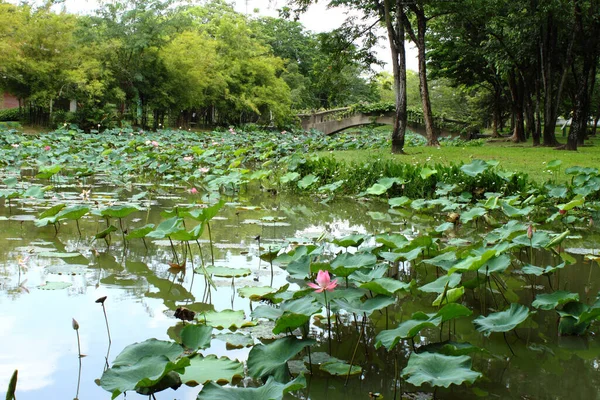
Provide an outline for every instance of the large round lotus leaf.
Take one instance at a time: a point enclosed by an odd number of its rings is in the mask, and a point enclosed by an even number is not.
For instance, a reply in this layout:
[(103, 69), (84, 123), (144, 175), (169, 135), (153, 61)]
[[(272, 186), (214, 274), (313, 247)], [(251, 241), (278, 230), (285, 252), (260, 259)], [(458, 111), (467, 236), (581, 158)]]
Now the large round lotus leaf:
[(448, 272), (450, 274), (457, 272), (469, 271), (473, 271), (477, 270), (487, 263), (490, 259), (496, 256), (496, 250), (486, 250), (483, 254), (474, 256), (469, 256), (461, 260), (452, 266)]
[(468, 175), (472, 177), (474, 177), (484, 172), (489, 166), (489, 164), (485, 161), (478, 159), (474, 159), (470, 164), (466, 164), (461, 166), (461, 171)]
[(391, 249), (395, 249), (404, 247), (409, 241), (405, 236), (398, 234), (381, 234), (376, 236), (376, 242), (382, 244), (387, 247)]
[(281, 309), (284, 314), (277, 318), (273, 333), (277, 334), (285, 332), (289, 329), (293, 330), (294, 329), (302, 326), (309, 321), (311, 316), (321, 310), (322, 306), (312, 298), (308, 297), (304, 297), (299, 299), (287, 301), (281, 304)]
[(182, 219), (177, 217), (173, 217), (161, 222), (155, 229), (155, 230), (147, 234), (146, 237), (157, 239), (162, 239), (176, 232), (181, 230), (183, 227), (182, 223)]
[(430, 327), (436, 327), (440, 325), (442, 321), (442, 317), (434, 314), (426, 314), (422, 312), (417, 312), (412, 315), (411, 319), (404, 321), (395, 329), (381, 331), (376, 337), (375, 347), (378, 348), (383, 345), (388, 351), (394, 348), (397, 343), (402, 339), (408, 339), (414, 337), (423, 329)]
[(185, 348), (192, 350), (205, 349), (209, 347), (211, 342), (213, 329), (209, 326), (191, 325), (191, 324), (185, 326), (182, 330), (180, 336), (181, 336), (182, 344)]
[(71, 206), (63, 209), (55, 215), (56, 220), (61, 220), (65, 219), (70, 220), (78, 220), (90, 211), (90, 207), (83, 205), (74, 205), (76, 206)]
[(451, 289), (455, 287), (460, 283), (462, 276), (461, 274), (456, 273), (449, 275), (444, 275), (434, 281), (422, 286), (418, 288), (421, 291), (429, 293), (436, 293), (440, 294), (443, 293), (447, 285), (448, 289)]
[(215, 339), (226, 342), (226, 348), (229, 350), (236, 349), (240, 349), (246, 347), (250, 347), (254, 345), (254, 340), (251, 335), (247, 335), (240, 333), (230, 333), (226, 334), (222, 334), (215, 336)]
[(436, 313), (436, 317), (442, 317), (442, 323), (456, 318), (470, 316), (473, 312), (468, 308), (461, 304), (453, 303), (449, 303), (443, 307)]
[(444, 293), (440, 293), (437, 298), (433, 301), (432, 306), (439, 306), (442, 304), (447, 304), (456, 302), (463, 296), (465, 292), (465, 288), (461, 285), (460, 287), (448, 290)]
[(460, 222), (463, 223), (463, 224), (473, 220), (486, 214), (486, 210), (480, 207), (474, 207), (467, 211), (465, 212), (460, 215)]
[(388, 296), (391, 296), (398, 292), (402, 290), (408, 291), (414, 283), (414, 281), (408, 282), (410, 283), (399, 281), (400, 280), (385, 277), (381, 277), (383, 278), (373, 279), (372, 281), (364, 283), (360, 285), (361, 288), (366, 289), (376, 294), (380, 294)]
[(249, 286), (243, 287), (238, 289), (237, 291), (240, 297), (244, 298), (248, 298), (252, 301), (259, 301), (263, 299), (263, 296), (276, 291), (276, 289), (269, 287), (256, 287)]
[(487, 317), (481, 316), (474, 320), (473, 322), (477, 329), (479, 331), (483, 333), (487, 336), (493, 332), (506, 332), (511, 330), (526, 320), (529, 315), (529, 309), (525, 306), (513, 303), (512, 303), (509, 309), (504, 311), (491, 314)]
[(544, 310), (551, 310), (555, 308), (559, 305), (568, 303), (574, 301), (579, 301), (579, 294), (565, 291), (557, 291), (550, 294), (540, 294), (536, 296), (536, 300), (532, 304), (533, 308), (538, 308)]
[(469, 356), (448, 356), (435, 353), (421, 353), (423, 354), (412, 353), (410, 357), (406, 368), (403, 369), (402, 376), (410, 383), (416, 386), (421, 386), (424, 382), (435, 387), (441, 386), (446, 388), (453, 384), (460, 385), (466, 382), (471, 383), (483, 375), (471, 369), (472, 362)]
[(234, 379), (239, 378), (243, 378), (244, 374), (243, 364), (225, 357), (218, 358), (214, 355), (209, 355), (205, 357), (198, 355), (190, 359), (190, 365), (186, 367), (185, 372), (180, 376), (183, 383), (189, 386), (196, 386), (211, 381), (221, 384), (229, 383)]
[(228, 329), (232, 330), (244, 327), (255, 325), (255, 323), (250, 321), (245, 320), (244, 311), (224, 310), (219, 312), (209, 311), (201, 314), (197, 314), (196, 319), (200, 322), (218, 329)]
[(142, 342), (132, 344), (125, 347), (121, 353), (116, 358), (113, 362), (113, 366), (126, 365), (131, 365), (135, 364), (145, 357), (152, 356), (165, 356), (168, 360), (172, 361), (183, 354), (184, 350), (181, 346), (176, 343), (168, 341), (163, 341), (152, 338)]
[(344, 238), (335, 239), (334, 238), (333, 243), (341, 247), (347, 247), (351, 246), (356, 247), (360, 246), (368, 236), (360, 234), (354, 234), (356, 235), (351, 235), (343, 237)]
[(137, 238), (143, 238), (151, 232), (152, 232), (155, 226), (154, 224), (148, 224), (138, 228), (134, 229), (129, 231), (129, 232), (126, 236), (126, 240)]
[(352, 376), (357, 375), (362, 373), (362, 367), (348, 364), (344, 362), (333, 361), (321, 364), (320, 369), (330, 374), (331, 375), (344, 376), (348, 375)]
[(353, 269), (366, 267), (374, 265), (377, 261), (377, 257), (373, 254), (369, 253), (360, 253), (352, 254), (347, 252), (339, 255), (331, 262), (331, 267), (335, 269), (338, 267), (353, 268)]
[(263, 386), (256, 388), (249, 387), (245, 388), (237, 387), (223, 387), (211, 382), (205, 386), (199, 394), (196, 400), (279, 400), (283, 398), (284, 394), (306, 387), (306, 381), (304, 376), (300, 376), (287, 384), (277, 382), (272, 376), (267, 381)]
[(377, 297), (370, 298), (363, 302), (359, 299), (353, 299), (349, 301), (337, 299), (333, 300), (336, 306), (343, 310), (360, 315), (366, 313), (369, 317), (373, 312), (381, 310), (393, 304), (396, 302), (396, 298), (382, 295), (375, 296)]
[(126, 205), (118, 205), (114, 206), (108, 207), (99, 211), (100, 215), (105, 217), (120, 218), (124, 218), (136, 211), (140, 211), (138, 207), (134, 206)]
[(279, 339), (266, 345), (258, 345), (253, 347), (249, 354), (247, 364), (249, 375), (256, 378), (272, 376), (279, 382), (285, 382), (289, 379), (289, 375), (287, 367), (287, 361), (296, 356), (304, 347), (313, 345), (316, 341), (311, 339), (301, 340), (291, 336)]
[(136, 362), (131, 364), (123, 364), (115, 365), (104, 372), (100, 380), (100, 386), (104, 389), (112, 393), (112, 400), (128, 390), (146, 388), (150, 388), (158, 384), (169, 372), (174, 371), (182, 373), (189, 364), (189, 358), (184, 358), (180, 359), (175, 363), (170, 361), (169, 358), (163, 355), (147, 355), (136, 360)]
[[(251, 270), (246, 268), (235, 268), (215, 266), (206, 267), (206, 271), (210, 274), (219, 277), (230, 278), (235, 277), (235, 278), (247, 276), (251, 274)], [(195, 272), (202, 274), (203, 272), (199, 267)]]
[(39, 286), (38, 287), (39, 289), (44, 290), (58, 290), (65, 289), (72, 286), (72, 284), (68, 282), (46, 282), (46, 283)]

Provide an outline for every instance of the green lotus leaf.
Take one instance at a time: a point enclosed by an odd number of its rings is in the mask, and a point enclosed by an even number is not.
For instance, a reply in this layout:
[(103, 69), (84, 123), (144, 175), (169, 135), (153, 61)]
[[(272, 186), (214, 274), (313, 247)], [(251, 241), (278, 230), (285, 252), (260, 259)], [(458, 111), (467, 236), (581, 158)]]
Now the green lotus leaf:
[(64, 208), (66, 207), (66, 204), (57, 204), (46, 210), (41, 213), (38, 217), (39, 219), (50, 218), (48, 217), (53, 217), (57, 214)]
[(376, 183), (369, 187), (366, 191), (366, 193), (372, 195), (380, 195), (386, 193), (389, 188), (391, 188), (378, 183)]
[[(251, 270), (247, 268), (235, 268), (216, 266), (209, 266), (205, 268), (208, 273), (217, 277), (230, 278), (236, 278), (243, 277), (247, 276), (251, 274)], [(205, 272), (199, 267), (195, 269), (196, 273), (202, 274)]]
[(410, 357), (406, 368), (403, 369), (402, 376), (410, 383), (418, 387), (426, 383), (434, 387), (443, 387), (448, 388), (451, 384), (460, 385), (466, 382), (472, 384), (476, 380), (483, 375), (471, 369), (472, 363), (470, 356), (450, 356), (434, 353), (421, 353), (423, 354), (412, 353)]
[(443, 293), (447, 285), (448, 289), (454, 288), (461, 282), (462, 274), (454, 273), (450, 275), (444, 275), (440, 277), (434, 281), (420, 287), (418, 289), (423, 292), (432, 293), (436, 293), (440, 294)]
[(423, 260), (423, 262), (432, 265), (439, 267), (447, 271), (456, 263), (457, 259), (456, 253), (452, 251), (446, 252), (438, 255), (438, 256), (428, 259)]
[(552, 238), (544, 247), (547, 248), (552, 248), (558, 245), (563, 242), (570, 233), (570, 232), (571, 231), (567, 230), (566, 231)]
[(463, 259), (455, 264), (449, 269), (448, 274), (451, 274), (455, 272), (470, 271), (474, 271), (480, 269), (484, 265), (491, 259), (497, 255), (497, 251), (492, 249), (486, 251), (482, 254), (477, 256), (468, 256), (467, 258)]
[(189, 324), (184, 327), (180, 333), (182, 344), (185, 348), (195, 351), (199, 349), (205, 349), (209, 347), (211, 342), (213, 329), (209, 326), (205, 326), (195, 325)]
[(45, 268), (46, 273), (61, 275), (68, 275), (73, 276), (78, 275), (82, 275), (88, 272), (88, 265), (79, 265), (75, 264), (71, 265), (67, 264), (61, 265), (52, 265)]
[(405, 236), (397, 234), (381, 234), (376, 236), (376, 242), (382, 244), (387, 247), (391, 249), (403, 248), (407, 244), (409, 243), (408, 239)]
[(535, 301), (532, 303), (532, 307), (544, 310), (551, 310), (555, 308), (560, 305), (575, 301), (579, 301), (579, 294), (565, 291), (556, 291), (550, 294), (538, 294)]
[(258, 287), (254, 286), (248, 286), (237, 289), (238, 295), (243, 298), (247, 298), (253, 301), (258, 301), (263, 300), (265, 295), (276, 292), (277, 289), (267, 286), (262, 286)]
[(93, 236), (97, 239), (103, 239), (109, 236), (111, 234), (109, 233), (116, 232), (118, 229), (113, 225), (109, 225), (109, 227), (98, 233)]
[(437, 174), (438, 171), (437, 170), (426, 167), (424, 167), (421, 169), (420, 176), (422, 179), (426, 179), (431, 176)]
[(209, 311), (196, 315), (196, 319), (201, 323), (205, 323), (206, 325), (211, 326), (219, 330), (226, 329), (234, 330), (240, 328), (255, 325), (255, 323), (250, 321), (245, 321), (244, 311), (224, 310), (219, 312), (213, 311)]
[(511, 264), (511, 258), (507, 255), (504, 254), (499, 256), (491, 258), (486, 264), (479, 268), (478, 272), (483, 274), (500, 273), (504, 272)]
[(60, 290), (68, 288), (72, 286), (72, 283), (66, 282), (53, 282), (47, 281), (46, 283), (39, 286), (38, 287), (39, 289), (44, 290)]
[(489, 167), (488, 163), (482, 160), (476, 159), (469, 164), (466, 164), (461, 166), (461, 171), (468, 175), (472, 177), (474, 177), (482, 173), (489, 168)]
[(414, 280), (408, 283), (400, 281), (399, 280), (385, 277), (374, 279), (369, 282), (364, 283), (360, 285), (360, 288), (366, 289), (374, 293), (389, 296), (391, 296), (398, 292), (402, 290), (409, 291), (412, 286), (414, 286)]
[(83, 205), (76, 205), (68, 207), (63, 209), (56, 214), (54, 218), (59, 221), (62, 220), (77, 220), (84, 216), (90, 211), (90, 207)]
[(249, 375), (255, 378), (260, 378), (272, 376), (279, 382), (287, 382), (289, 379), (287, 361), (296, 356), (304, 347), (313, 345), (317, 341), (310, 339), (301, 340), (294, 337), (288, 336), (274, 341), (266, 345), (257, 345), (252, 348), (248, 356), (247, 366)]
[(173, 217), (161, 222), (154, 230), (146, 235), (146, 237), (157, 239), (161, 239), (165, 238), (174, 233), (183, 229), (182, 219), (177, 217)]
[(412, 200), (409, 198), (405, 196), (400, 196), (402, 197), (397, 197), (391, 198), (388, 200), (388, 204), (393, 208), (406, 206), (410, 204)]
[(358, 375), (362, 373), (362, 368), (359, 366), (351, 365), (345, 362), (335, 361), (330, 361), (320, 365), (320, 370), (324, 371), (331, 375), (340, 376), (345, 376), (349, 375), (351, 376)]
[(319, 178), (312, 174), (309, 174), (298, 181), (297, 186), (301, 189), (306, 189), (319, 181)]
[(450, 303), (441, 308), (435, 315), (437, 317), (441, 317), (443, 323), (456, 318), (469, 316), (472, 315), (472, 311), (468, 308), (460, 304), (454, 303)]
[(222, 341), (226, 343), (226, 349), (228, 350), (245, 348), (246, 347), (252, 347), (254, 344), (254, 340), (252, 336), (241, 333), (228, 333), (224, 334), (216, 335), (214, 339)]
[(80, 253), (76, 253), (76, 252), (71, 253), (55, 252), (50, 251), (48, 252), (42, 252), (38, 253), (39, 258), (40, 257), (46, 257), (67, 258), (74, 258), (82, 256)]
[(113, 366), (126, 365), (133, 365), (140, 361), (143, 357), (152, 356), (165, 356), (168, 360), (173, 361), (184, 353), (184, 349), (179, 344), (172, 342), (158, 340), (153, 338), (142, 342), (132, 344), (125, 347), (121, 353), (116, 358), (113, 362)]
[(440, 293), (437, 298), (433, 301), (432, 306), (439, 306), (442, 304), (456, 303), (465, 293), (465, 289), (462, 285), (460, 287), (452, 289), (447, 290), (444, 295), (444, 292)]
[(338, 299), (334, 299), (333, 301), (337, 306), (346, 311), (360, 315), (366, 313), (369, 317), (373, 312), (381, 310), (393, 304), (396, 302), (396, 298), (383, 295), (378, 295), (363, 302), (359, 299), (346, 300)]
[(514, 207), (506, 202), (502, 202), (502, 209), (505, 214), (510, 218), (512, 218), (529, 215), (534, 209), (534, 207), (530, 206), (522, 208), (523, 209)]
[(43, 166), (39, 168), (39, 171), (35, 178), (42, 179), (48, 179), (54, 175), (62, 170), (62, 166), (60, 165), (54, 165), (50, 166)]
[(419, 352), (422, 353), (426, 352), (430, 353), (434, 353), (443, 354), (449, 356), (459, 356), (471, 354), (471, 353), (484, 352), (485, 350), (481, 348), (475, 346), (468, 342), (462, 343), (454, 342), (450, 341), (441, 342), (431, 343), (427, 345), (423, 346), (419, 348)]
[(248, 387), (244, 388), (238, 387), (223, 387), (212, 382), (203, 387), (202, 391), (198, 395), (197, 400), (281, 400), (285, 394), (306, 387), (306, 381), (303, 375), (302, 375), (287, 384), (277, 382), (273, 377), (269, 377), (267, 381), (264, 385), (257, 388)]
[(490, 314), (486, 317), (482, 316), (476, 318), (473, 322), (479, 332), (481, 332), (488, 336), (493, 332), (506, 332), (515, 328), (527, 319), (530, 313), (529, 309), (525, 306), (516, 303), (512, 303), (509, 309), (504, 311)]
[(190, 358), (190, 365), (185, 368), (185, 372), (181, 376), (181, 381), (188, 386), (195, 386), (209, 382), (215, 382), (218, 384), (226, 384), (237, 378), (240, 379), (244, 377), (244, 369), (243, 364), (238, 361), (234, 361), (226, 357), (218, 358), (214, 355), (203, 356), (198, 354)]
[(547, 232), (535, 231), (531, 239), (528, 238), (527, 234), (523, 234), (514, 238), (512, 242), (524, 246), (536, 248), (545, 248), (551, 240)]
[(99, 214), (104, 217), (120, 218), (124, 218), (135, 212), (140, 210), (138, 207), (130, 205), (118, 205), (114, 206), (110, 206), (99, 211)]
[(412, 318), (399, 324), (397, 328), (390, 330), (382, 330), (376, 337), (375, 349), (383, 345), (388, 351), (392, 350), (401, 339), (408, 339), (414, 337), (423, 329), (430, 327), (436, 327), (440, 325), (442, 321), (442, 317), (431, 314), (426, 314), (422, 312), (416, 312), (410, 317)]
[(389, 269), (389, 265), (385, 264), (377, 265), (371, 269), (360, 269), (353, 272), (349, 277), (351, 279), (356, 282), (363, 283), (369, 282), (376, 279), (383, 278), (387, 273)]
[(336, 268), (342, 266), (346, 268), (361, 268), (375, 265), (377, 261), (376, 256), (370, 253), (366, 253), (364, 252), (352, 254), (347, 252), (338, 255), (331, 263), (331, 267), (335, 269)]
[(276, 323), (272, 333), (276, 334), (285, 332), (289, 329), (293, 330), (307, 323), (312, 315), (322, 310), (322, 305), (309, 297), (304, 297), (299, 299), (286, 301), (282, 303), (280, 308), (283, 312), (281, 316), (276, 319)]
[(280, 177), (280, 183), (282, 184), (286, 184), (297, 180), (300, 178), (300, 174), (296, 172), (289, 172)]
[[(132, 364), (122, 364), (114, 365), (104, 372), (100, 380), (100, 386), (104, 389), (112, 393), (112, 399), (129, 390), (149, 389), (160, 384), (161, 380), (172, 371), (182, 373), (190, 362), (188, 358), (183, 358), (175, 362), (170, 361), (169, 358), (163, 355), (148, 355), (142, 357)], [(177, 382), (173, 386), (178, 387)]]
[(334, 239), (332, 242), (337, 245), (341, 247), (357, 247), (361, 245), (367, 237), (366, 235), (354, 234), (356, 235), (349, 235), (338, 239)]
[(466, 223), (471, 221), (479, 217), (483, 216), (488, 212), (484, 209), (479, 207), (474, 207), (469, 210), (470, 211), (465, 212), (460, 215), (460, 222), (462, 223)]
[(146, 237), (149, 233), (153, 231), (155, 226), (154, 224), (148, 224), (138, 228), (129, 231), (127, 235), (125, 236), (127, 240), (133, 239), (136, 238), (142, 238)]

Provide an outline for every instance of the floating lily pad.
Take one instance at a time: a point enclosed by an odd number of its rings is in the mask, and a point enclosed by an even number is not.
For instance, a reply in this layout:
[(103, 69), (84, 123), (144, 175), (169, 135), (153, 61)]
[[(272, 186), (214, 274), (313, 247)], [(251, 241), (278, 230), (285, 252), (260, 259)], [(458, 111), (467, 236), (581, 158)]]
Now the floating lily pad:
[(215, 339), (222, 341), (226, 343), (226, 347), (228, 350), (245, 348), (246, 347), (252, 347), (254, 344), (254, 338), (250, 335), (246, 335), (242, 333), (228, 333), (226, 334), (222, 334), (215, 336)]
[(453, 384), (460, 385), (466, 382), (471, 383), (475, 382), (482, 374), (471, 369), (472, 363), (470, 356), (450, 356), (434, 353), (412, 353), (410, 357), (406, 368), (403, 369), (402, 376), (410, 383), (418, 387), (425, 383), (435, 387), (448, 387)]
[(332, 362), (328, 362), (320, 365), (320, 370), (327, 372), (331, 375), (342, 376), (346, 376), (348, 375), (353, 376), (358, 375), (362, 373), (362, 367), (348, 364), (344, 362), (339, 362), (336, 361)]
[(375, 346), (377, 348), (383, 345), (388, 351), (394, 348), (401, 339), (408, 339), (414, 337), (423, 329), (430, 327), (436, 327), (440, 325), (442, 321), (442, 317), (435, 314), (428, 314), (421, 312), (417, 312), (412, 315), (410, 319), (403, 322), (395, 329), (381, 331), (377, 336)]
[(38, 256), (42, 257), (46, 257), (67, 258), (73, 258), (81, 256), (83, 256), (79, 253), (75, 252), (71, 253), (59, 252), (41, 252), (37, 254), (39, 255)]
[(244, 388), (240, 387), (222, 387), (212, 382), (206, 385), (198, 395), (197, 400), (263, 400), (267, 399), (272, 400), (281, 400), (286, 393), (304, 388), (306, 385), (306, 379), (302, 375), (287, 384), (280, 383), (270, 376), (264, 385), (257, 388), (248, 387)]
[(77, 265), (52, 265), (44, 269), (47, 273), (61, 275), (83, 275), (88, 271), (87, 266)]
[(488, 336), (493, 332), (507, 332), (517, 327), (521, 323), (525, 321), (529, 315), (529, 309), (525, 306), (513, 303), (512, 303), (509, 309), (501, 312), (493, 313), (486, 317), (482, 316), (476, 318), (473, 322), (477, 329), (479, 331)]
[(254, 322), (245, 320), (244, 311), (224, 310), (219, 312), (211, 311), (206, 312), (196, 315), (196, 319), (200, 322), (220, 330), (225, 329), (233, 330), (244, 327), (255, 325)]
[(181, 376), (181, 381), (188, 386), (195, 386), (209, 382), (215, 382), (219, 384), (226, 384), (235, 379), (241, 379), (244, 375), (244, 368), (242, 363), (230, 359), (226, 357), (217, 358), (217, 356), (213, 355), (204, 356), (200, 355), (196, 355), (190, 359), (190, 365), (185, 368), (185, 372)]
[[(235, 268), (215, 266), (206, 267), (206, 271), (210, 274), (219, 277), (230, 278), (234, 277), (236, 278), (243, 277), (247, 276), (251, 274), (251, 270), (246, 268)], [(195, 273), (203, 274), (204, 272), (200, 267), (195, 269)]]

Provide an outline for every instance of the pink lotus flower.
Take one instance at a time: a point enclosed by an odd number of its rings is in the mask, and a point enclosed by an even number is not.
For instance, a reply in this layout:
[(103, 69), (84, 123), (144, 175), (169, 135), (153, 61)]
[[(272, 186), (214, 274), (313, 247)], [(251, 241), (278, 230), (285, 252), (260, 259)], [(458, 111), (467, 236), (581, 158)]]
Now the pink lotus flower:
[(183, 160), (187, 162), (189, 162), (193, 160), (193, 157), (191, 156), (185, 156), (187, 157), (183, 157)]
[(19, 146), (19, 144), (15, 144), (17, 143), (13, 144), (12, 145), (13, 148), (18, 148)]
[(527, 229), (527, 236), (531, 241), (533, 234), (533, 226), (530, 224)]
[(51, 150), (51, 147), (48, 145), (44, 147), (44, 150), (47, 151)]
[(316, 284), (311, 282), (307, 285), (316, 290), (314, 291), (320, 293), (325, 290), (329, 291), (333, 291), (337, 284), (337, 279), (331, 281), (329, 273), (327, 271), (319, 270), (316, 280)]
[(188, 191), (192, 194), (197, 194), (198, 192), (198, 190), (194, 187)]
[(199, 168), (199, 170), (201, 173), (205, 173), (209, 172), (210, 169), (206, 167), (203, 167)]
[(152, 146), (157, 147), (159, 146), (159, 143), (156, 141), (151, 141)]

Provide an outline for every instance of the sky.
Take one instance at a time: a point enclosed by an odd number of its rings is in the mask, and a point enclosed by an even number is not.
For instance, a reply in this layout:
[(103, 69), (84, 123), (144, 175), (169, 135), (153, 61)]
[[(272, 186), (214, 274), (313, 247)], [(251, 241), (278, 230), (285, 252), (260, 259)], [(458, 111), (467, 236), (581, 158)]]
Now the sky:
[[(300, 22), (309, 30), (317, 33), (319, 32), (330, 31), (338, 27), (343, 23), (347, 16), (348, 10), (337, 8), (327, 9), (325, 2), (321, 1), (311, 6), (300, 18)], [(238, 12), (253, 14), (255, 9), (259, 10), (257, 15), (277, 17), (278, 13), (277, 10), (285, 6), (286, 0), (228, 0)], [(67, 11), (73, 13), (82, 14), (89, 13), (98, 7), (99, 0), (64, 0), (63, 4)], [(378, 58), (385, 62), (391, 57), (384, 30), (382, 33), (381, 45), (376, 51)], [(410, 43), (407, 47), (407, 68), (416, 71), (418, 70), (416, 51)], [(391, 72), (391, 67), (389, 63), (382, 69)], [(8, 1), (17, 4), (20, 0), (10, 0)], [(39, 4), (44, 0), (37, 0)]]

